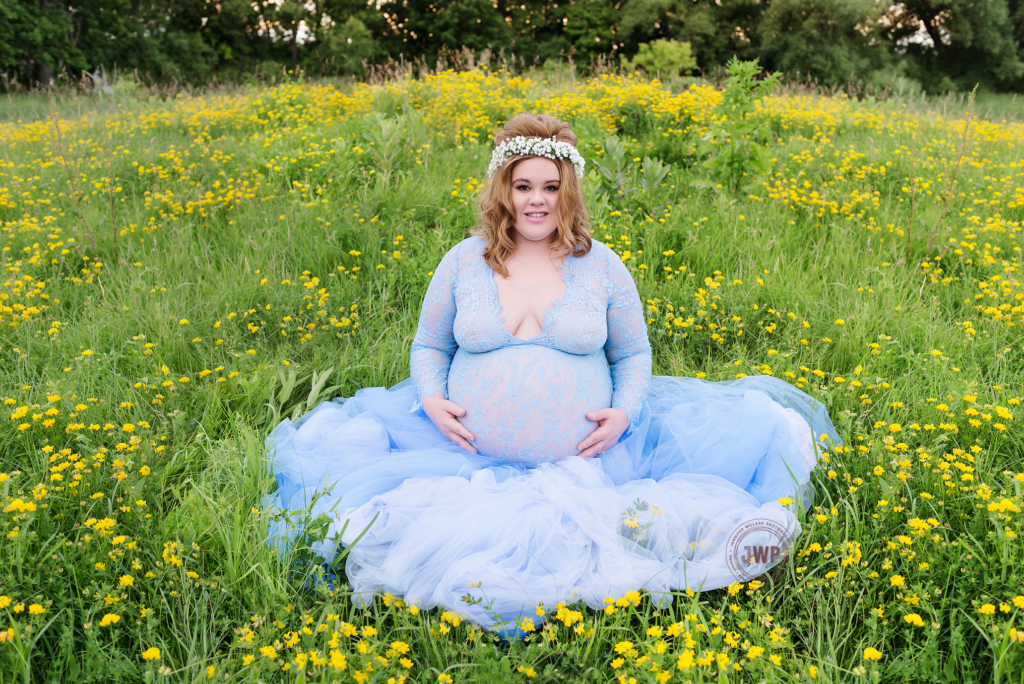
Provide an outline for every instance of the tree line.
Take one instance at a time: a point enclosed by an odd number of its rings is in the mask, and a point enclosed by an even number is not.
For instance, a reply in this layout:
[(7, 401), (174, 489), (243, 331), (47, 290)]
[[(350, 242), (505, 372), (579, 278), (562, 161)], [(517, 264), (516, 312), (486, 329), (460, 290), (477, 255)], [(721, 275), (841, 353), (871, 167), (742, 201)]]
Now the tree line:
[(262, 70), (362, 76), (368, 66), (393, 60), (420, 61), (433, 68), (447, 51), (459, 50), (493, 54), (521, 66), (571, 59), (584, 74), (596, 65), (633, 59), (655, 41), (687, 43), (694, 59), (670, 67), (708, 72), (735, 57), (759, 60), (764, 67), (830, 86), (859, 80), (882, 87), (897, 81), (911, 88), (937, 93), (979, 87), (990, 90), (1020, 90), (1024, 84), (1024, 0), (731, 0), (343, 0), (0, 0), (0, 77), (8, 87), (47, 85), (59, 79), (78, 79), (99, 69), (132, 71), (145, 80), (201, 82), (239, 78)]

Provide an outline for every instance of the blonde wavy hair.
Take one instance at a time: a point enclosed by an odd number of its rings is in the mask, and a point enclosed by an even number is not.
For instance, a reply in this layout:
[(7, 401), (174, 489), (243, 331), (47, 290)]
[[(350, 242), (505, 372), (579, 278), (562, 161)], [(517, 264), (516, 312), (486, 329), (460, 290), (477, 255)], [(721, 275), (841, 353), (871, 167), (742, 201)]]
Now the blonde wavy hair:
[[(513, 255), (516, 215), (512, 201), (512, 182), (514, 170), (519, 163), (534, 155), (513, 155), (497, 170), (491, 182), (480, 194), (478, 224), (470, 233), (484, 238), (487, 245), (482, 255), (489, 266), (504, 277), (508, 277), (507, 261)], [(583, 198), (581, 179), (577, 176), (571, 160), (554, 158), (560, 181), (558, 197), (557, 226), (550, 239), (551, 250), (563, 250), (566, 255), (585, 256), (593, 245), (590, 234), (591, 226)], [(568, 123), (551, 116), (522, 113), (512, 118), (495, 136), (494, 143), (496, 147), (508, 139), (520, 136), (531, 138), (550, 138), (576, 145), (577, 139)]]

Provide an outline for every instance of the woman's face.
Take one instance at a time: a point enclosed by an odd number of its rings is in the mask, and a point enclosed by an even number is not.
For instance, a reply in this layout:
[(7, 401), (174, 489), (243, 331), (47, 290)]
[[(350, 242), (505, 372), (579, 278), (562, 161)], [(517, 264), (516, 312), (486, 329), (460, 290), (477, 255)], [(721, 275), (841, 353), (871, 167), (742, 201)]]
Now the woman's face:
[(556, 229), (560, 182), (558, 168), (555, 162), (545, 157), (531, 157), (516, 165), (513, 173), (512, 188), (512, 202), (516, 215), (515, 229), (520, 237), (532, 241), (547, 240)]

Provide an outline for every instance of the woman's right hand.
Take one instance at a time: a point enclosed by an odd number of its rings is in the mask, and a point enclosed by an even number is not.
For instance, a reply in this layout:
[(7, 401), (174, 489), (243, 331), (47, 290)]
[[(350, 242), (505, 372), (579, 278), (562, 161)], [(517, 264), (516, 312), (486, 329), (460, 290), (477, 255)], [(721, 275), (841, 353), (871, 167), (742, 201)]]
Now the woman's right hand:
[(439, 390), (434, 395), (422, 398), (421, 403), (424, 411), (439, 430), (449, 439), (472, 453), (477, 453), (476, 448), (469, 442), (475, 439), (474, 435), (456, 419), (465, 415), (466, 411), (454, 403), (444, 398)]

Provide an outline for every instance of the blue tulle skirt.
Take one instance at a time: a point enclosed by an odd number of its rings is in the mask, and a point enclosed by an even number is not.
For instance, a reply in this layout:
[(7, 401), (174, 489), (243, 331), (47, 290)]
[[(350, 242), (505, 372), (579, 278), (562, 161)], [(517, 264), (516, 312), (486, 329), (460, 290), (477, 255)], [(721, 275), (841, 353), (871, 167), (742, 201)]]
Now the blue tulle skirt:
[(356, 603), (365, 606), (374, 594), (387, 592), (424, 609), (443, 606), (487, 627), (528, 617), (538, 622), (536, 607), (580, 601), (598, 610), (630, 590), (645, 589), (659, 600), (671, 600), (671, 590), (710, 590), (755, 577), (781, 561), (800, 531), (796, 508), (811, 505), (810, 474), (822, 449), (840, 441), (823, 405), (793, 386), (767, 375), (717, 383), (690, 378), (653, 376), (637, 428), (626, 432), (616, 446), (592, 460), (574, 457), (534, 466), (473, 455), (444, 438), (419, 406), (409, 379), (391, 388), (366, 388), (351, 397), (322, 403), (297, 421), (283, 420), (267, 438), (268, 459), (279, 488), (264, 501), (278, 516), (270, 526), (268, 544), (287, 545), (298, 529), (287, 519), (326, 513), (331, 519), (326, 539), (313, 545), (326, 560), (364, 534), (349, 550), (344, 569)]

